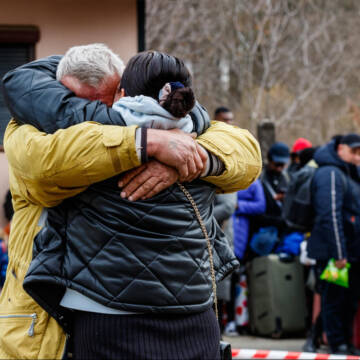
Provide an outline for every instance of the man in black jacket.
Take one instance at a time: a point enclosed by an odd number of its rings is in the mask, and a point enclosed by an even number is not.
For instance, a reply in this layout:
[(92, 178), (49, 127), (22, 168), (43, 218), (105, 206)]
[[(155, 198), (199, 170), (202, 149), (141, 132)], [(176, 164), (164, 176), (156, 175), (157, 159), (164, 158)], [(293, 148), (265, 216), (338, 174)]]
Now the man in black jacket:
[(284, 227), (284, 222), (282, 218), (282, 202), (288, 186), (288, 178), (284, 172), (285, 167), (289, 161), (290, 157), (289, 149), (287, 145), (281, 142), (277, 142), (271, 146), (268, 152), (268, 163), (262, 173), (261, 177), (261, 181), (266, 199), (266, 212), (253, 218), (252, 223), (252, 233), (262, 227), (275, 226), (280, 231), (282, 231)]
[(316, 259), (317, 263), (316, 267), (317, 277), (321, 274), (330, 259), (334, 258), (336, 262), (336, 267), (340, 269), (345, 267), (347, 263), (351, 264), (349, 271), (349, 289), (320, 280), (319, 289), (321, 296), (322, 315), (324, 327), (332, 352), (336, 354), (359, 354), (352, 344), (352, 330), (354, 317), (357, 309), (360, 268), (360, 188), (357, 168), (360, 164), (360, 136), (356, 134), (348, 134), (327, 144), (316, 151), (314, 159), (319, 166), (314, 176), (312, 183), (313, 202), (315, 213), (315, 223), (308, 242), (308, 249), (309, 257)]

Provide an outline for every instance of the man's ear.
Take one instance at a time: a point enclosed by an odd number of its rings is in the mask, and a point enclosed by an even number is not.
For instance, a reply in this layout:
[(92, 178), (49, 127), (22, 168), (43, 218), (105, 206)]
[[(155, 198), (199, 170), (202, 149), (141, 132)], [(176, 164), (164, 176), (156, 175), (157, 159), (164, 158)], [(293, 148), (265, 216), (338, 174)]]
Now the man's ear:
[(125, 97), (126, 96), (124, 88), (121, 88), (120, 91), (120, 98)]

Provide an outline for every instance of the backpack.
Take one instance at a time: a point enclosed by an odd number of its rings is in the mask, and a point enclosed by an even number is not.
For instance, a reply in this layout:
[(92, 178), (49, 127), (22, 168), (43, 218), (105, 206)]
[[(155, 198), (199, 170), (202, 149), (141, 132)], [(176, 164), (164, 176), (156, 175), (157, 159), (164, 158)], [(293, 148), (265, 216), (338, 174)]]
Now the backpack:
[(294, 174), (296, 175), (290, 183), (283, 202), (282, 212), (282, 216), (287, 226), (295, 230), (302, 232), (307, 232), (311, 230), (314, 223), (314, 210), (312, 204), (311, 186), (314, 175), (317, 168), (310, 166), (306, 166)]
[[(315, 216), (315, 212), (312, 203), (312, 194), (311, 187), (313, 178), (318, 167), (306, 166), (294, 174), (296, 175), (290, 183), (284, 199), (282, 211), (282, 216), (287, 226), (294, 230), (302, 232), (310, 232), (314, 224)], [(345, 176), (341, 170), (340, 173), (346, 190), (347, 188), (347, 181)]]

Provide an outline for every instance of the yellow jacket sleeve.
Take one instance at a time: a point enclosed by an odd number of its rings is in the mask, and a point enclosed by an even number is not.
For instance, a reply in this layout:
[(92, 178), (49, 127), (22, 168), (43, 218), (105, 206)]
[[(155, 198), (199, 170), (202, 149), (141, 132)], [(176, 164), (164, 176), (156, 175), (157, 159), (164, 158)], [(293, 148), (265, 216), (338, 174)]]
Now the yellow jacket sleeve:
[(225, 164), (225, 171), (219, 176), (210, 176), (203, 179), (208, 182), (212, 183), (218, 187), (220, 192), (234, 192), (246, 188), (257, 179), (261, 172), (262, 166), (262, 162), (260, 148), (257, 141), (249, 131), (217, 121), (212, 121), (211, 125), (208, 130), (197, 139), (198, 143), (220, 159)]
[(13, 119), (7, 127), (4, 138), (4, 147), (9, 162), (10, 174), (10, 186), (17, 187), (24, 199), (33, 204), (49, 207), (59, 204), (63, 199), (74, 196), (83, 191), (92, 183), (98, 182), (140, 165), (140, 162), (136, 153), (135, 138), (136, 126), (123, 127), (87, 122), (79, 124), (67, 129), (59, 130), (53, 134), (46, 134), (29, 125), (18, 125)]

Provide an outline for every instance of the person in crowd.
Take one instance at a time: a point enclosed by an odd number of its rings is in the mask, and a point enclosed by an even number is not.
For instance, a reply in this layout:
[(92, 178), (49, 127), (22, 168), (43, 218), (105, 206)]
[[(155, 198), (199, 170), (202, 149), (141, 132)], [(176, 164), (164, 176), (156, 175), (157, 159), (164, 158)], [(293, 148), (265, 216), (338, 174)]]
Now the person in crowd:
[(360, 228), (358, 224), (360, 217), (360, 186), (357, 168), (360, 164), (360, 136), (356, 134), (350, 134), (334, 139), (316, 151), (314, 158), (319, 167), (316, 171), (312, 183), (313, 202), (315, 213), (315, 222), (308, 243), (308, 256), (316, 260), (316, 274), (318, 278), (327, 265), (330, 258), (334, 258), (336, 267), (340, 269), (345, 267), (347, 263), (351, 264), (349, 271), (349, 289), (321, 280), (319, 286), (319, 291), (321, 295), (321, 306), (322, 322), (332, 354), (353, 354), (358, 355), (358, 350), (353, 346), (352, 339), (353, 320), (357, 310), (359, 285), (358, 281), (360, 274)]
[[(228, 241), (230, 247), (233, 249), (233, 227), (232, 216), (236, 208), (236, 193), (231, 193), (227, 194), (218, 194), (215, 196), (214, 207), (214, 216), (217, 221), (224, 232)], [(233, 311), (229, 313), (229, 302), (233, 304), (232, 293), (231, 287), (235, 273), (233, 273), (217, 284), (218, 303), (219, 323), (221, 334), (224, 334), (225, 323), (234, 319)], [(224, 314), (223, 310), (226, 305), (226, 321), (224, 321)], [(229, 336), (229, 330), (225, 334)]]
[(0, 239), (0, 293), (2, 288), (5, 281), (7, 268), (8, 264), (8, 253), (7, 249), (8, 243), (8, 235), (4, 229), (2, 239)]
[(294, 143), (291, 149), (290, 156), (290, 163), (286, 170), (291, 179), (291, 177), (295, 174), (294, 173), (300, 169), (300, 153), (305, 149), (310, 148), (312, 147), (312, 143), (308, 140), (304, 138), (298, 138)]
[(216, 109), (214, 114), (215, 116), (215, 120), (224, 122), (228, 124), (232, 124), (234, 119), (233, 113), (232, 112), (229, 108), (222, 106), (217, 108)]
[(251, 226), (251, 234), (263, 227), (275, 226), (279, 232), (283, 231), (285, 226), (282, 217), (282, 202), (288, 186), (288, 177), (284, 174), (284, 170), (290, 158), (289, 148), (285, 143), (277, 142), (270, 147), (267, 155), (268, 159), (268, 163), (264, 169), (261, 176), (261, 183), (264, 190), (266, 207), (266, 211), (262, 214), (252, 217)]
[(319, 147), (309, 147), (311, 148), (307, 148), (299, 152), (299, 170), (303, 168), (305, 166), (316, 166), (316, 162), (313, 160), (314, 156), (315, 153), (318, 148)]
[[(260, 181), (258, 179), (246, 189), (237, 192), (236, 196), (237, 200), (236, 205), (236, 209), (232, 217), (233, 222), (234, 244), (234, 252), (241, 265), (244, 265), (245, 258), (249, 237), (249, 224), (251, 216), (261, 214), (265, 212), (266, 207), (264, 191)], [(225, 334), (230, 335), (238, 334), (237, 329), (238, 327), (235, 321), (235, 308), (236, 286), (240, 279), (239, 273), (235, 273), (231, 276), (234, 278), (231, 284), (231, 300), (227, 307), (228, 323), (225, 329)], [(244, 273), (243, 269), (240, 273)], [(244, 269), (244, 267), (239, 268)]]
[[(226, 328), (225, 335), (231, 336), (237, 334), (234, 319), (234, 293), (233, 289), (238, 279), (236, 272), (234, 272), (218, 284), (218, 297), (219, 301), (218, 305), (219, 317), (219, 322), (221, 333), (224, 333), (226, 323)], [(216, 195), (215, 200), (214, 216), (224, 231), (231, 247), (233, 250), (233, 227), (232, 216), (236, 207), (236, 193), (230, 194), (220, 194)], [(214, 116), (215, 120), (230, 124), (233, 122), (233, 113), (226, 107), (222, 106), (215, 109)], [(223, 310), (226, 306), (226, 318), (225, 320)]]
[(234, 249), (236, 257), (242, 262), (244, 258), (247, 248), (249, 237), (249, 221), (251, 216), (263, 214), (266, 209), (266, 202), (263, 188), (260, 181), (258, 179), (246, 189), (239, 191), (237, 194), (237, 205), (236, 210), (233, 216), (234, 232)]
[(3, 205), (5, 216), (8, 222), (4, 228), (2, 232), (0, 243), (0, 291), (5, 281), (7, 268), (8, 264), (8, 242), (10, 231), (10, 223), (14, 212), (12, 204), (12, 199), (11, 194), (9, 189), (5, 198), (5, 200)]
[[(168, 165), (175, 165), (181, 156), (191, 157), (192, 151), (185, 152), (189, 139), (183, 140), (184, 135), (161, 130), (141, 131), (142, 141), (135, 141), (136, 126), (125, 128), (113, 126), (103, 127), (93, 123), (80, 124), (47, 136), (30, 126), (18, 126), (13, 120), (9, 125), (5, 138), (5, 148), (9, 157), (12, 190), (15, 201), (15, 211), (11, 242), (12, 250), (17, 256), (10, 259), (15, 276), (6, 281), (4, 291), (0, 299), (2, 305), (6, 304), (5, 311), (11, 311), (13, 305), (19, 310), (23, 306), (34, 311), (30, 328), (31, 338), (37, 345), (29, 348), (28, 342), (17, 342), (16, 349), (11, 342), (11, 337), (1, 337), (0, 355), (14, 354), (19, 357), (59, 358), (64, 351), (65, 338), (55, 322), (54, 318), (62, 325), (65, 331), (69, 331), (67, 312), (58, 306), (47, 310), (53, 317), (43, 311), (22, 290), (22, 282), (31, 257), (33, 239), (44, 216), (40, 216), (44, 206), (54, 206), (60, 203), (63, 199), (84, 191), (91, 182), (97, 182), (140, 164), (140, 159), (145, 159), (145, 164), (126, 176), (121, 180), (123, 200), (129, 208), (138, 197), (144, 177), (148, 180), (152, 175), (151, 166), (155, 166), (153, 162), (147, 160), (145, 155), (154, 157), (164, 162), (168, 159)], [(62, 86), (57, 85), (53, 75), (59, 60), (52, 58), (31, 64), (11, 73), (5, 79), (5, 88), (10, 109), (21, 123), (31, 122), (42, 130), (56, 129), (60, 124), (64, 127), (89, 119), (107, 123), (119, 123), (122, 118), (113, 111), (96, 102), (73, 98), (67, 101), (73, 94)], [(246, 132), (233, 128), (229, 130), (223, 125), (214, 123), (207, 132), (198, 139), (199, 144), (202, 137), (212, 133), (203, 145), (211, 154), (206, 156), (207, 162), (214, 151), (227, 170), (218, 176), (208, 177), (214, 184), (226, 191), (233, 191), (247, 186), (254, 180), (260, 168), (261, 160), (258, 146), (255, 140)], [(138, 311), (139, 307), (134, 303), (129, 306), (119, 306), (127, 313), (120, 316), (101, 312), (78, 314), (93, 320), (89, 326), (80, 321), (75, 321), (76, 326), (87, 331), (96, 328), (94, 322), (101, 321), (108, 322), (106, 327), (118, 330), (135, 328), (138, 336), (132, 339), (136, 344), (144, 336), (150, 336), (151, 328), (144, 333), (144, 322), (148, 318), (141, 309), (135, 316), (129, 312)], [(183, 329), (196, 324), (202, 327), (201, 320), (190, 315), (168, 315), (175, 328), (176, 319), (183, 321)], [(181, 176), (190, 178), (200, 174), (204, 169), (189, 160), (190, 170)], [(232, 144), (233, 151), (228, 155), (209, 143), (224, 142)], [(90, 250), (99, 241), (98, 232), (85, 231)], [(130, 294), (127, 290), (123, 296), (139, 296), (140, 303), (156, 297), (145, 296), (142, 291), (135, 291), (135, 286)], [(60, 302), (64, 294), (63, 290), (51, 292), (48, 287), (48, 298)], [(113, 344), (101, 351), (121, 353), (129, 356), (129, 351), (120, 351), (115, 347), (122, 344)], [(166, 341), (170, 329), (166, 326), (160, 337), (168, 347), (175, 344)], [(35, 166), (28, 168), (30, 154), (37, 154), (38, 161)], [(90, 215), (91, 225), (103, 212), (98, 208)], [(74, 91), (78, 96), (84, 88), (83, 84), (77, 80)], [(28, 101), (32, 92), (36, 92), (38, 102), (29, 106)], [(12, 323), (7, 320), (6, 324), (1, 324), (0, 331), (8, 331)], [(114, 98), (116, 90), (112, 86), (110, 91), (105, 92), (109, 98)], [(107, 183), (103, 185), (108, 196), (116, 182), (111, 186)], [(179, 175), (162, 185), (163, 189), (174, 183)], [(64, 202), (60, 212), (72, 210), (68, 203)], [(23, 296), (10, 299), (9, 295), (14, 293), (14, 289)], [(131, 348), (145, 351), (135, 344), (126, 342)], [(41, 103), (41, 98), (54, 105), (44, 107)], [(124, 267), (124, 271), (134, 269), (134, 262), (129, 258), (132, 266)], [(108, 309), (114, 307), (115, 303), (106, 302), (104, 306)], [(171, 170), (160, 164), (160, 168), (163, 174)], [(76, 218), (70, 215), (65, 219), (56, 218), (60, 222)], [(151, 228), (161, 231), (162, 225), (157, 228), (151, 220)], [(86, 94), (93, 90), (93, 86), (85, 86)], [(117, 321), (127, 322), (126, 326), (116, 326)], [(98, 336), (92, 343), (101, 347)], [(115, 336), (112, 331), (111, 337), (104, 334), (107, 342)], [(20, 184), (25, 184), (27, 191), (22, 193)], [(123, 217), (116, 217), (117, 221), (126, 219), (127, 210)], [(157, 325), (166, 320), (159, 315)], [(203, 337), (214, 340), (216, 336), (216, 331), (209, 337)], [(131, 199), (126, 200), (129, 194), (138, 194)], [(136, 143), (139, 143), (140, 157), (136, 149)], [(129, 186), (136, 184), (134, 191), (129, 190)], [(182, 350), (191, 351), (195, 350), (193, 346)], [(98, 91), (95, 96), (104, 95), (103, 91)], [(146, 189), (142, 193), (144, 197), (150, 191)], [(24, 326), (29, 325), (28, 319), (24, 319)], [(50, 158), (46, 150), (52, 149)], [(190, 210), (189, 215), (194, 222), (194, 217)], [(158, 90), (152, 89), (156, 95), (164, 84)], [(117, 273), (117, 279), (125, 280)], [(157, 352), (165, 348), (157, 346)], [(210, 348), (198, 351), (214, 351)], [(32, 79), (31, 83), (26, 83), (28, 78)], [(50, 235), (59, 235), (51, 232), (48, 226)], [(96, 299), (101, 303), (100, 297), (96, 295)], [(186, 312), (187, 306), (180, 307)], [(24, 207), (24, 202), (32, 205)], [(29, 236), (24, 236), (24, 228)], [(58, 244), (52, 240), (48, 244)], [(159, 336), (155, 336), (158, 345)], [(116, 339), (125, 337), (117, 335)], [(83, 343), (77, 347), (87, 346)], [(211, 331), (208, 326), (205, 332)], [(93, 235), (97, 238), (92, 242)], [(42, 301), (41, 306), (47, 307)], [(195, 312), (200, 316), (204, 313)], [(193, 146), (193, 152), (198, 148)], [(130, 241), (129, 233), (126, 238)], [(216, 342), (212, 345), (215, 350)], [(249, 172), (245, 174), (245, 167)], [(104, 220), (111, 221), (111, 217)], [(82, 93), (83, 98), (88, 97)], [(160, 154), (164, 149), (166, 153)], [(178, 172), (183, 170), (180, 166)], [(124, 225), (126, 221), (119, 222)]]

